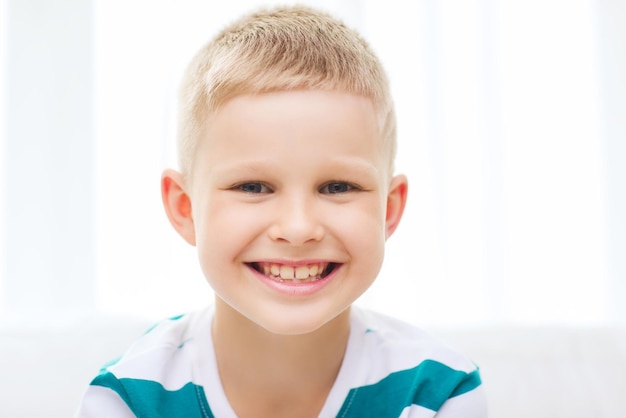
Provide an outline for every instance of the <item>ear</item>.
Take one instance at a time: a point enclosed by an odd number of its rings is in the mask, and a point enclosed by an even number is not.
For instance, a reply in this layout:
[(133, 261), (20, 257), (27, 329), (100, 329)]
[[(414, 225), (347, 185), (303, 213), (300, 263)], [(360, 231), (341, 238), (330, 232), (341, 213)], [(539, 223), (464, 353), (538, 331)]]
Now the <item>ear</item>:
[(185, 189), (183, 176), (180, 173), (170, 169), (163, 171), (161, 182), (161, 186), (162, 198), (165, 210), (169, 220), (176, 231), (191, 245), (195, 245), (195, 230), (192, 212), (191, 200)]
[(387, 197), (386, 218), (386, 238), (390, 237), (396, 229), (402, 217), (406, 203), (408, 188), (408, 182), (406, 176), (402, 175), (399, 175), (392, 178)]

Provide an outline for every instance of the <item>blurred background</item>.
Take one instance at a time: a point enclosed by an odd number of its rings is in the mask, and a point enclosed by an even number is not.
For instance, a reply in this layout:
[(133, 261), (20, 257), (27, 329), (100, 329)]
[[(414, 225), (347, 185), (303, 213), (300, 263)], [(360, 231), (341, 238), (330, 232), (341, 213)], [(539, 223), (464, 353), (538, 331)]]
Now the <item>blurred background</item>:
[[(398, 171), (409, 175), (409, 204), (400, 228), (388, 243), (386, 261), (379, 279), (358, 303), (419, 324), (438, 326), (476, 326), (494, 324), (551, 324), (584, 325), (626, 323), (626, 28), (626, 2), (618, 0), (415, 0), (321, 0), (300, 2), (330, 11), (361, 32), (377, 52), (389, 74), (397, 108), (399, 131)], [(184, 67), (196, 50), (223, 26), (250, 8), (291, 1), (125, 0), (0, 0), (0, 320), (43, 322), (97, 313), (161, 318), (205, 306), (213, 297), (197, 266), (195, 253), (171, 228), (161, 207), (159, 184), (162, 168), (175, 165), (174, 139), (176, 92)]]

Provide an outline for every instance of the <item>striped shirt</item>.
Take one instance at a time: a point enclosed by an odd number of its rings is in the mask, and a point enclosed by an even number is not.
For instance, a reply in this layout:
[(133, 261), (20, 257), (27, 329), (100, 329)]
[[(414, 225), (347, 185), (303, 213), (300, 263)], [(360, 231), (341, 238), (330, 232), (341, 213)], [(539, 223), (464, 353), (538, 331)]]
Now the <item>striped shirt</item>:
[[(351, 310), (351, 330), (343, 362), (336, 380), (318, 417), (365, 418), (427, 418), (483, 418), (487, 416), (484, 394), (478, 370), (472, 362), (433, 339), (419, 329), (395, 319), (354, 307)], [(228, 401), (220, 383), (210, 330), (214, 310), (210, 307), (204, 310), (162, 321), (147, 332), (120, 358), (104, 366), (85, 392), (76, 416), (80, 418), (100, 417), (191, 418), (228, 418), (236, 416)]]

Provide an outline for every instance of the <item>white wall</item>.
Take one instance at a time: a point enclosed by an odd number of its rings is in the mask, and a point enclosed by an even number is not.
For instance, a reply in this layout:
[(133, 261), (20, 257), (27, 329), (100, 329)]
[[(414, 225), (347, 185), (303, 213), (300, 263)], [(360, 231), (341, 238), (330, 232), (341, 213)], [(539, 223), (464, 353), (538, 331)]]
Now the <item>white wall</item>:
[(600, 0), (595, 3), (598, 50), (600, 91), (602, 99), (602, 134), (604, 149), (608, 195), (607, 214), (608, 246), (607, 257), (612, 280), (611, 289), (611, 305), (612, 315), (626, 323), (626, 174), (626, 28), (624, 24), (626, 17), (626, 3), (612, 0)]
[(93, 16), (90, 2), (71, 0), (50, 2), (43, 0), (6, 0), (6, 47), (4, 104), (3, 213), (3, 228), (4, 306), (14, 312), (27, 313), (37, 309), (44, 312), (63, 311), (82, 311), (93, 306), (94, 247), (93, 184), (94, 149), (93, 134)]
[[(397, 167), (410, 178), (409, 206), (400, 229), (390, 240), (382, 276), (362, 300), (363, 304), (418, 323), (447, 325), (504, 322), (585, 324), (626, 320), (626, 284), (624, 204), (626, 153), (624, 149), (625, 66), (623, 59), (626, 11), (618, 2), (599, 0), (509, 2), (492, 0), (418, 1), (331, 0), (310, 3), (330, 10), (360, 30), (378, 52), (389, 73), (398, 110), (400, 152)], [(222, 26), (258, 1), (216, 3), (198, 0), (165, 1), (131, 0), (83, 1), (5, 0), (8, 6), (5, 82), (3, 185), (4, 237), (4, 312), (99, 310), (161, 317), (201, 306), (212, 296), (197, 267), (194, 252), (171, 230), (161, 208), (158, 183), (161, 169), (173, 163), (174, 97), (182, 69), (195, 50)]]

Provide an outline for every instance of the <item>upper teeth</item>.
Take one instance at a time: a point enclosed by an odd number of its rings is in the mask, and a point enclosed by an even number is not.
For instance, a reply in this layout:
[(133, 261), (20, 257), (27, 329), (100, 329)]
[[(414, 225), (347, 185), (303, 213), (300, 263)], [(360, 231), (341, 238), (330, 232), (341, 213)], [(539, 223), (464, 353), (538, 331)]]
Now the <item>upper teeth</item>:
[(327, 267), (328, 263), (317, 263), (306, 265), (293, 266), (270, 263), (260, 263), (259, 265), (260, 269), (265, 275), (284, 280), (291, 280), (296, 279), (303, 280), (313, 278), (317, 278), (324, 270)]

